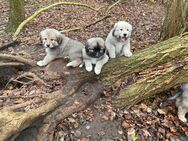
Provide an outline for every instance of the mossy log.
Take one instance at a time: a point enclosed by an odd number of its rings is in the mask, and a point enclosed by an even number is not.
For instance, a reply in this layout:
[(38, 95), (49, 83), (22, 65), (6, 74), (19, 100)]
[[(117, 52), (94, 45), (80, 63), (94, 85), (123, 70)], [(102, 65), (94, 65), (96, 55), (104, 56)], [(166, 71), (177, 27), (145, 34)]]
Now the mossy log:
[[(88, 73), (83, 69), (68, 69), (71, 73), (62, 74), (63, 79), (66, 83), (61, 91), (55, 92), (57, 94), (52, 94), (50, 99), (46, 100), (46, 104), (27, 113), (18, 112), (14, 112), (9, 109), (2, 109), (0, 116), (1, 121), (0, 140), (5, 141), (13, 141), (20, 138), (24, 141), (24, 135), (31, 135), (33, 128), (41, 132), (36, 132), (33, 138), (35, 140), (41, 140), (52, 141), (54, 130), (56, 126), (62, 119), (75, 112), (82, 110), (97, 99), (103, 91), (103, 87), (108, 90), (113, 86), (121, 79), (123, 80), (124, 89), (120, 90), (119, 94), (113, 97), (113, 102), (115, 106), (124, 107), (135, 103), (147, 97), (181, 84), (188, 81), (188, 35), (184, 34), (159, 43), (150, 47), (133, 53), (133, 56), (129, 58), (125, 57), (122, 57), (110, 60), (104, 67), (101, 74), (97, 76), (93, 73)], [(85, 93), (86, 89), (90, 91)]]

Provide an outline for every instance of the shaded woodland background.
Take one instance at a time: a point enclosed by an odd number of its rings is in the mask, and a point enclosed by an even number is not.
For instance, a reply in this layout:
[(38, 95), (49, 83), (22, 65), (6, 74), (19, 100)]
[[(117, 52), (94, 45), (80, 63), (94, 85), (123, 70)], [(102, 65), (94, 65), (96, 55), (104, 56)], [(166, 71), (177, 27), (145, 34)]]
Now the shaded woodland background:
[[(18, 37), (16, 41), (12, 41), (12, 34), (3, 31), (15, 31), (16, 28), (11, 29), (11, 24), (8, 24), (8, 1), (1, 1), (0, 6), (1, 11), (0, 20), (2, 21), (0, 27), (0, 45), (3, 49), (0, 55), (1, 59), (0, 76), (1, 80), (0, 102), (1, 110), (0, 119), (2, 119), (0, 140), (14, 140), (18, 141), (43, 140), (56, 140), (67, 141), (72, 140), (83, 141), (118, 140), (116, 141), (127, 140), (133, 141), (138, 140), (187, 140), (187, 123), (181, 123), (177, 117), (177, 112), (173, 102), (161, 108), (160, 105), (169, 96), (174, 95), (177, 87), (188, 80), (187, 75), (187, 1), (180, 0), (166, 1), (151, 1), (147, 0), (139, 1), (120, 1), (109, 11), (108, 17), (90, 26), (83, 26), (88, 25), (104, 16), (108, 8), (113, 5), (116, 1), (103, 0), (99, 1), (93, 0), (88, 1), (75, 1), (85, 3), (101, 10), (97, 11), (91, 9), (77, 6), (57, 6), (39, 15), (27, 24)], [(87, 73), (82, 69), (68, 69), (64, 67), (66, 62), (62, 60), (56, 60), (48, 66), (44, 68), (35, 66), (35, 61), (43, 57), (45, 53), (39, 41), (39, 35), (40, 31), (47, 27), (55, 28), (61, 31), (66, 31), (65, 34), (70, 37), (85, 42), (89, 37), (99, 36), (105, 38), (112, 27), (119, 20), (124, 20), (130, 22), (134, 27), (131, 43), (134, 56), (130, 58), (123, 57), (112, 60), (104, 68), (102, 74), (98, 77), (91, 73)], [(35, 11), (57, 1), (31, 1), (25, 1), (25, 18), (29, 17)], [(176, 35), (180, 35), (169, 40), (160, 42)], [(68, 31), (76, 27), (80, 29), (73, 31)], [(5, 46), (11, 42), (12, 44)]]

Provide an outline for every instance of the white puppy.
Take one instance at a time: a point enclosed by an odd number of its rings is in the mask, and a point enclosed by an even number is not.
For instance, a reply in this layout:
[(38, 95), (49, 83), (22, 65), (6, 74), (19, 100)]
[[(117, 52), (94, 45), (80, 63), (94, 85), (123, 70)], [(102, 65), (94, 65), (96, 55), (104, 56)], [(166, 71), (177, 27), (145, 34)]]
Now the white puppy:
[(79, 66), (82, 62), (82, 48), (84, 48), (84, 45), (80, 42), (69, 38), (62, 34), (58, 31), (54, 29), (53, 29), (48, 28), (40, 32), (41, 36), (41, 40), (46, 52), (46, 55), (43, 60), (37, 62), (37, 65), (40, 66), (45, 66), (49, 64), (52, 61), (57, 58), (62, 58), (69, 57), (70, 61), (66, 66), (69, 67), (74, 67)]
[(124, 55), (124, 56), (131, 57), (132, 55), (132, 53), (130, 49), (130, 40), (132, 29), (132, 24), (131, 26), (128, 22), (122, 21), (120, 21), (116, 23), (113, 28), (108, 35), (105, 42), (106, 47), (109, 54), (110, 58), (116, 58), (116, 57)]
[(105, 43), (103, 39), (98, 37), (94, 38), (92, 38), (88, 39), (86, 44), (85, 48), (82, 49), (83, 59), (84, 64), (87, 71), (92, 71), (93, 67), (92, 65), (95, 65), (94, 70), (95, 74), (100, 74), (102, 68), (105, 63), (107, 63), (107, 62), (109, 58), (107, 54), (106, 53)]

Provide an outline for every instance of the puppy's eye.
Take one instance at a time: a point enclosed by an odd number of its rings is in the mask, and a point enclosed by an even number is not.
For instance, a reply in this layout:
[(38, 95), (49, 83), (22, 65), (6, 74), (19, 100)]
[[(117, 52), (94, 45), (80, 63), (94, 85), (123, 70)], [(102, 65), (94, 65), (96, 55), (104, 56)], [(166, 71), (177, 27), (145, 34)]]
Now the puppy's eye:
[(121, 32), (123, 29), (120, 29)]
[(55, 41), (55, 39), (51, 39), (51, 41)]
[(126, 30), (129, 31), (129, 29)]
[(47, 38), (44, 38), (44, 40), (47, 40)]

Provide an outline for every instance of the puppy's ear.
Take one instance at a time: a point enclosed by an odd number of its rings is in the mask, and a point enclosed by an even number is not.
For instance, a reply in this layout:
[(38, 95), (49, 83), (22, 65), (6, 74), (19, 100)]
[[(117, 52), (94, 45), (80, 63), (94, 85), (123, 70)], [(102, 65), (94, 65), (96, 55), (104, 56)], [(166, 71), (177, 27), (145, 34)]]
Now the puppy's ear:
[(85, 48), (88, 49), (89, 49), (89, 45), (87, 41), (85, 44)]
[(63, 34), (62, 36), (61, 34), (57, 36), (57, 41), (59, 45), (63, 42)]
[(115, 34), (115, 29), (113, 29), (112, 32), (112, 36), (116, 37)]
[(40, 44), (44, 44), (43, 43), (41, 35), (39, 38), (40, 42)]

